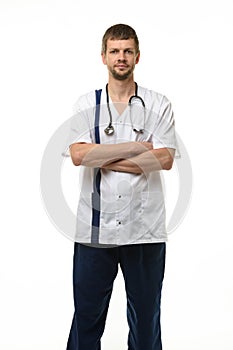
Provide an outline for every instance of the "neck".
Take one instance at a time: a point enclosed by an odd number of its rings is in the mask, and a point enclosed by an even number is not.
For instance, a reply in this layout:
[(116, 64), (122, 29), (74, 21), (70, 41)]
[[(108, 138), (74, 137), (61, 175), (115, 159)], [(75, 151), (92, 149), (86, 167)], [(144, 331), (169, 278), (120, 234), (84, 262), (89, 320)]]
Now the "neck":
[(133, 78), (130, 78), (132, 79), (122, 81), (113, 79), (109, 79), (108, 83), (108, 87), (109, 95), (111, 98), (113, 102), (128, 102), (128, 101), (131, 96), (135, 94), (135, 83)]

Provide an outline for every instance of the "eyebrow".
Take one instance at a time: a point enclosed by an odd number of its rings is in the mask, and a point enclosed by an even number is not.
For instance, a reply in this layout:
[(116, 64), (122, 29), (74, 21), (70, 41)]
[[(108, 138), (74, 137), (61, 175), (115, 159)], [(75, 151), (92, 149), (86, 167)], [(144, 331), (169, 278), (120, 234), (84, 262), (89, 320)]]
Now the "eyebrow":
[[(124, 51), (127, 50), (134, 50), (136, 49), (132, 47), (128, 47), (123, 49)], [(108, 50), (122, 50), (120, 48), (110, 47), (112, 48), (108, 48)]]

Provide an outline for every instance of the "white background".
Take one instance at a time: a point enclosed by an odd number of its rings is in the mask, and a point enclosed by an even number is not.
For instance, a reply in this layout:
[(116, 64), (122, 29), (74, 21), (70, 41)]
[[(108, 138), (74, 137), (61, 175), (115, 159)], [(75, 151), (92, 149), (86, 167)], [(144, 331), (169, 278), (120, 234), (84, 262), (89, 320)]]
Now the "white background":
[[(103, 33), (110, 25), (121, 22), (132, 25), (136, 30), (140, 39), (141, 61), (136, 68), (135, 77), (139, 84), (163, 93), (173, 102), (176, 118), (177, 131), (185, 144), (192, 162), (194, 182), (191, 204), (183, 222), (171, 236), (167, 249), (167, 265), (163, 291), (162, 320), (164, 350), (233, 350), (233, 305), (232, 174), (232, 128), (230, 124), (233, 117), (232, 99), (233, 63), (232, 37), (233, 31), (233, 8), (231, 0), (178, 0), (118, 2), (105, 1), (43, 0), (1, 0), (0, 5), (0, 84), (1, 148), (2, 152), (0, 193), (1, 203), (0, 280), (0, 350), (65, 350), (73, 311), (72, 290), (72, 265), (73, 243), (56, 230), (46, 214), (41, 200), (40, 189), (40, 165), (44, 150), (52, 134), (72, 113), (72, 108), (79, 95), (105, 84), (107, 76), (106, 68), (101, 64), (100, 47)], [(125, 312), (125, 294), (120, 272), (115, 285), (103, 340), (103, 350), (126, 350), (127, 326)]]

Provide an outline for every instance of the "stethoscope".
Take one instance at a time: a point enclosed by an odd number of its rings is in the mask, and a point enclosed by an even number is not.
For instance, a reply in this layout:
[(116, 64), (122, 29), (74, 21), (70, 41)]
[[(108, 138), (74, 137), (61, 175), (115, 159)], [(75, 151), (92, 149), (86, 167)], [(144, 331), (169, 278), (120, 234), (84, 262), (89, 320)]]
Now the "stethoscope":
[[(145, 122), (145, 104), (142, 98), (137, 94), (138, 92), (138, 86), (136, 82), (135, 83), (135, 95), (132, 95), (129, 100), (128, 103), (130, 110), (130, 114), (129, 112), (130, 117), (130, 121), (134, 132), (141, 134), (144, 132)], [(139, 103), (143, 106), (144, 114), (143, 123), (143, 127), (142, 129), (138, 128), (135, 128), (132, 121), (131, 111), (131, 107), (133, 103), (137, 104)], [(109, 116), (110, 119), (109, 124), (104, 130), (106, 134), (106, 135), (110, 136), (114, 134), (114, 128), (112, 124), (112, 115), (109, 103), (109, 97), (108, 88), (108, 84), (106, 84), (106, 95), (107, 105)]]

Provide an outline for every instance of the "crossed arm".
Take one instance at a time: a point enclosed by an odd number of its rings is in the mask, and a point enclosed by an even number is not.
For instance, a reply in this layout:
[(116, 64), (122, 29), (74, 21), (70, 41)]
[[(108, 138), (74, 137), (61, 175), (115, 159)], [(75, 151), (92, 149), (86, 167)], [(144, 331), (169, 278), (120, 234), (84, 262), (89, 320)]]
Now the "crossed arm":
[(172, 167), (174, 156), (174, 149), (168, 148), (153, 149), (152, 143), (148, 142), (124, 142), (126, 143), (114, 144), (101, 144), (77, 143), (70, 146), (70, 152), (73, 163), (77, 166), (82, 165), (90, 167), (96, 167), (121, 172), (126, 172), (136, 174), (149, 173), (147, 172), (162, 170), (168, 170)]

